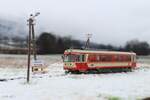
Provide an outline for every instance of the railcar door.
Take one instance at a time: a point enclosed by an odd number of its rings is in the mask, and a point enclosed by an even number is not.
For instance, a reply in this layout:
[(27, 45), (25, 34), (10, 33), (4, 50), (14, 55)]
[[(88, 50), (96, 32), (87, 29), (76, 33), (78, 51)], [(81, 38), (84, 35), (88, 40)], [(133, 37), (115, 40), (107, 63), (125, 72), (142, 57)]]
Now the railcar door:
[(76, 62), (77, 69), (80, 71), (84, 71), (82, 72), (87, 71), (88, 67), (86, 62), (85, 61), (85, 57), (86, 59), (85, 55), (82, 54), (77, 56), (79, 57), (78, 62)]

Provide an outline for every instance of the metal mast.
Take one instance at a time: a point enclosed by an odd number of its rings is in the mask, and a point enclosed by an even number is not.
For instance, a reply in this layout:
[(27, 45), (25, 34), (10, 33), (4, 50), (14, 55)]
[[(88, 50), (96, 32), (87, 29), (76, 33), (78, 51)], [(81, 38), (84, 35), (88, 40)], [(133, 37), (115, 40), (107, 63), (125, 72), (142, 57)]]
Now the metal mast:
[(87, 41), (86, 42), (84, 50), (85, 49), (89, 49), (90, 47), (90, 39), (92, 36), (92, 34), (86, 34), (87, 36)]

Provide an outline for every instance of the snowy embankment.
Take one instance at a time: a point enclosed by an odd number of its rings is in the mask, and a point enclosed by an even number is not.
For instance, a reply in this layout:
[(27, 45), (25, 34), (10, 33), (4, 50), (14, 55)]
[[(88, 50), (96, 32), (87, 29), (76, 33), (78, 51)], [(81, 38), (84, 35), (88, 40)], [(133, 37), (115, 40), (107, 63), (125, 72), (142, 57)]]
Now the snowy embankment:
[(26, 75), (26, 69), (24, 68), (14, 69), (16, 68), (10, 69), (12, 68), (4, 68), (0, 69), (0, 79), (2, 78), (9, 79), (13, 79), (14, 77), (14, 80), (9, 80), (0, 82), (0, 100), (28, 100), (26, 99), (35, 100), (111, 100), (111, 98), (114, 98), (128, 100), (134, 100), (143, 98), (148, 97), (150, 96), (150, 69), (149, 64), (138, 64), (139, 67), (132, 72), (123, 73), (118, 73), (96, 74), (85, 74), (75, 75), (71, 74), (65, 75), (63, 70), (62, 67), (62, 63), (60, 62), (56, 62), (58, 63), (53, 63), (49, 64), (49, 73), (41, 75), (31, 75), (31, 80), (30, 84), (27, 84), (25, 79)]

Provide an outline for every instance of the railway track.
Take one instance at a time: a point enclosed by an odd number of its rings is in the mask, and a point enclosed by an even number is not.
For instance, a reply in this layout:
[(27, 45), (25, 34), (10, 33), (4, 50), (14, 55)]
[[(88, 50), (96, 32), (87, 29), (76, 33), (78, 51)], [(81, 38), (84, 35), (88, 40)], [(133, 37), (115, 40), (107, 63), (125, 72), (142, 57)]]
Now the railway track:
[[(36, 79), (40, 78), (38, 79), (43, 78), (48, 78), (63, 77), (69, 75), (76, 75), (76, 73), (72, 74), (68, 73), (66, 74), (65, 72), (58, 70), (60, 69), (54, 70), (56, 69), (51, 70), (50, 67), (51, 69), (53, 67), (58, 67), (53, 64), (52, 65), (51, 63), (49, 70), (50, 69), (50, 71), (48, 73), (44, 74), (36, 74), (38, 75), (34, 74), (36, 75), (32, 74), (31, 78)], [(26, 79), (26, 77), (18, 76), (19, 77), (5, 78), (0, 78), (0, 82), (4, 82), (16, 80)], [(143, 65), (140, 67), (138, 67), (131, 72), (131, 73), (135, 71), (143, 71), (150, 70), (150, 67), (148, 66), (143, 66)], [(89, 73), (92, 74), (101, 74), (99, 73)], [(87, 74), (89, 74), (88, 72)]]

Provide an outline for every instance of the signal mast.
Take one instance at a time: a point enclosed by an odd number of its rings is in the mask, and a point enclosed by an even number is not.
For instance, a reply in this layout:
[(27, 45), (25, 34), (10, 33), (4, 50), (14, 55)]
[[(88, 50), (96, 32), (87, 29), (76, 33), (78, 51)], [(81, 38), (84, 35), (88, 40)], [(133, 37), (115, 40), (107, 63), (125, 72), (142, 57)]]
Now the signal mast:
[[(27, 83), (29, 83), (30, 79), (30, 67), (31, 63), (30, 65), (31, 61), (30, 63), (31, 55), (31, 47), (32, 49), (32, 51), (34, 56), (34, 60), (37, 60), (36, 53), (36, 49), (35, 36), (34, 28), (35, 22), (35, 17), (36, 17), (41, 13), (37, 12), (34, 16), (32, 13), (27, 21), (29, 26), (29, 30), (28, 43), (28, 61), (27, 74)], [(31, 46), (32, 44), (32, 47)]]

